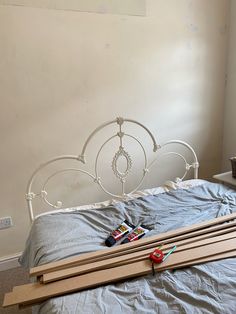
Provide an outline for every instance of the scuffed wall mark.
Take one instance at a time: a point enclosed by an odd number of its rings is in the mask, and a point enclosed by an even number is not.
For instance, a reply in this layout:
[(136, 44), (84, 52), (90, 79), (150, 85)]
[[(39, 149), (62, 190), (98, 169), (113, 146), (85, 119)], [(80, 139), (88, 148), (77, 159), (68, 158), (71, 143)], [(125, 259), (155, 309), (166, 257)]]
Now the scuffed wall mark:
[(198, 26), (192, 23), (190, 23), (187, 25), (190, 32), (194, 33), (198, 32), (199, 28), (198, 30)]
[(197, 24), (194, 20), (194, 16), (193, 12), (194, 10), (192, 1), (191, 0), (188, 6), (188, 13), (186, 17), (186, 26), (189, 32), (194, 33), (198, 32), (199, 30), (199, 28)]
[(199, 31), (199, 28), (197, 24), (194, 20), (194, 12), (193, 14), (194, 10), (193, 1), (191, 0), (189, 2), (188, 0), (187, 10), (188, 12), (186, 18), (186, 26), (188, 31), (192, 33), (195, 33)]
[(34, 7), (38, 8), (59, 10), (74, 11), (87, 12), (105, 14), (111, 14), (141, 16), (146, 16), (146, 0), (92, 0), (38, 0), (0, 0), (0, 5), (17, 6)]
[(185, 28), (187, 32), (188, 35), (186, 41), (186, 47), (188, 50), (192, 50), (192, 46), (193, 46), (192, 42), (193, 38), (193, 35), (198, 33), (200, 30), (198, 24), (195, 19), (195, 11), (194, 2), (193, 0), (189, 0), (188, 2), (187, 0), (187, 10), (185, 24)]

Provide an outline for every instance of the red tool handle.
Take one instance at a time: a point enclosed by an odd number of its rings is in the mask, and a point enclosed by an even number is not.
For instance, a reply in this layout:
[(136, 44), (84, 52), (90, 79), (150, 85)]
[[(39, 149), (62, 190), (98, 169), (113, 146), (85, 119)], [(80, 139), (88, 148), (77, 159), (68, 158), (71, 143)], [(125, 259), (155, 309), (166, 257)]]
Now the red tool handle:
[(160, 263), (162, 262), (164, 257), (164, 253), (159, 249), (156, 249), (155, 251), (150, 254), (149, 258), (155, 263)]

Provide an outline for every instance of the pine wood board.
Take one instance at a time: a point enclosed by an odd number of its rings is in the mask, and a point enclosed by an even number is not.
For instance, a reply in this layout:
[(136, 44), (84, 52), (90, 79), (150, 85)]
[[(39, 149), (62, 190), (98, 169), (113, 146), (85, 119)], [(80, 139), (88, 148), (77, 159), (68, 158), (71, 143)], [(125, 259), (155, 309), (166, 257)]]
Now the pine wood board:
[[(132, 263), (132, 261), (138, 259), (143, 260), (149, 257), (149, 254), (153, 252), (153, 248), (145, 250), (121, 256), (100, 261), (66, 269), (48, 273), (42, 275), (42, 283), (48, 283), (54, 281), (63, 279), (97, 270), (120, 266), (124, 264)], [(210, 237), (206, 235), (197, 237), (198, 238), (193, 238), (194, 242), (192, 241), (185, 240), (173, 243), (168, 245), (164, 245), (162, 249), (165, 253), (175, 245), (177, 245), (176, 252), (185, 250), (190, 249), (193, 247), (197, 247), (212, 243), (223, 241), (231, 238), (236, 237), (236, 232), (232, 232), (221, 235)], [(216, 231), (219, 233), (224, 231), (220, 231)], [(218, 233), (214, 232), (214, 236)]]
[(187, 267), (198, 265), (204, 263), (212, 262), (213, 261), (217, 261), (223, 259), (232, 258), (236, 257), (236, 250), (235, 250), (219, 254), (204, 258), (197, 259), (193, 261), (180, 263), (173, 266), (171, 266), (167, 268), (163, 268), (162, 271), (167, 270), (175, 270)]
[[(24, 304), (24, 305), (41, 302), (53, 297), (58, 296), (91, 288), (106, 284), (111, 283), (130, 278), (148, 274), (152, 272), (150, 261), (141, 261), (134, 263), (117, 267), (115, 272), (113, 268), (93, 272), (83, 275), (73, 277), (55, 282), (50, 283), (46, 285), (38, 283), (23, 285), (20, 290), (14, 291), (5, 295), (3, 307), (18, 304)], [(220, 242), (206, 245), (203, 249), (200, 247), (172, 254), (166, 261), (159, 265), (155, 265), (155, 270), (160, 271), (165, 268), (180, 264), (193, 261), (197, 259), (204, 258), (236, 250), (236, 238)]]
[[(79, 256), (74, 257), (61, 260), (31, 268), (30, 272), (30, 276), (40, 276), (44, 274), (49, 272), (89, 263), (91, 261), (97, 261), (109, 258), (113, 255), (113, 257), (117, 256), (126, 254), (140, 250), (144, 249), (144, 245), (149, 245), (145, 248), (156, 246), (160, 243), (167, 242), (168, 239), (180, 236), (180, 239), (186, 238), (186, 234), (190, 233), (194, 236), (198, 234), (205, 233), (209, 232), (210, 228), (209, 227), (213, 226), (211, 230), (218, 230), (224, 228), (228, 228), (224, 225), (236, 225), (236, 222), (232, 222), (227, 224), (221, 224), (224, 222), (232, 220), (236, 218), (236, 213), (228, 215), (219, 217), (211, 220), (174, 230), (154, 236), (142, 239), (129, 243), (114, 247), (109, 249), (105, 249), (90, 253), (83, 254)], [(194, 234), (192, 233), (197, 232)]]

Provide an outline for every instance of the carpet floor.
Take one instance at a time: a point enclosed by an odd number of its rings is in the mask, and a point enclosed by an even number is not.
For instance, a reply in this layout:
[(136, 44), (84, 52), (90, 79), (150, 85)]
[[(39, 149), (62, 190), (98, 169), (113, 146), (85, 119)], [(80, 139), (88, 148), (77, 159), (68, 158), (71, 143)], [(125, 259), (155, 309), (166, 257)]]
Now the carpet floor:
[(2, 308), (3, 299), (4, 295), (6, 292), (10, 292), (14, 286), (24, 284), (29, 282), (29, 277), (27, 272), (23, 269), (19, 267), (16, 268), (0, 272), (0, 314), (14, 314), (18, 313), (25, 314), (31, 314), (31, 308), (27, 308), (25, 309), (19, 310), (17, 306), (13, 306), (8, 308)]

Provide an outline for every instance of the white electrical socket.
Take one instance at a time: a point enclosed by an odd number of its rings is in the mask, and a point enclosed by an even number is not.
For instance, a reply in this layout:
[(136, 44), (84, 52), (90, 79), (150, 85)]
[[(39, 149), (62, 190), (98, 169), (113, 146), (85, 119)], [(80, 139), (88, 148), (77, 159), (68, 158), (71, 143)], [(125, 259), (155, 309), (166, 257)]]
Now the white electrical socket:
[(5, 229), (13, 226), (12, 219), (12, 217), (8, 216), (10, 217), (4, 217), (0, 218), (0, 229)]

